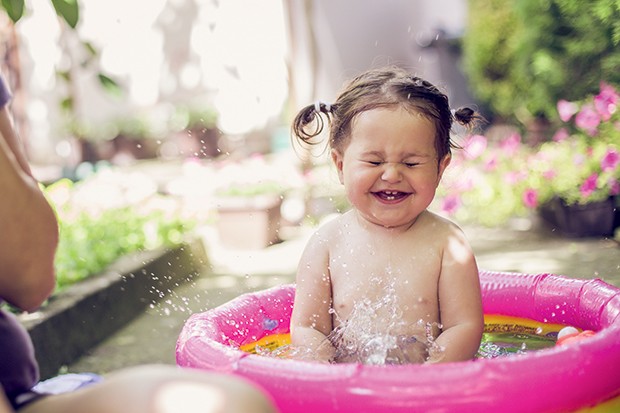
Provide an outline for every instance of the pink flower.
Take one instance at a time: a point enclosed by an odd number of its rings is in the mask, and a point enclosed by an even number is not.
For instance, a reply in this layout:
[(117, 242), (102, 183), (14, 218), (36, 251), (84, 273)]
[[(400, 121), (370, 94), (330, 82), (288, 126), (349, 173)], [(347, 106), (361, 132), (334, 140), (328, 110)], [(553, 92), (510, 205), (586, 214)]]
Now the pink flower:
[(613, 87), (607, 83), (601, 82), (600, 93), (594, 97), (594, 104), (597, 111), (600, 115), (603, 120), (606, 121), (610, 119), (612, 114), (615, 112), (617, 103), (619, 99), (619, 95)]
[(543, 173), (543, 177), (548, 180), (550, 180), (556, 177), (557, 176), (557, 172), (555, 170), (549, 169), (551, 170), (548, 170)]
[(600, 115), (595, 111), (593, 105), (584, 105), (581, 110), (576, 116), (575, 121), (576, 126), (584, 130), (591, 136), (596, 136), (597, 128), (600, 123), (601, 119)]
[(513, 185), (518, 183), (526, 178), (526, 174), (524, 172), (518, 171), (512, 171), (505, 174), (504, 177), (505, 182), (510, 185)]
[(527, 188), (523, 194), (523, 198), (522, 199), (525, 206), (529, 208), (536, 208), (538, 205), (538, 194), (536, 190), (531, 188)]
[(580, 194), (586, 199), (596, 190), (597, 186), (597, 184), (598, 174), (594, 173), (595, 174), (590, 175), (583, 183), (580, 188)]
[(561, 142), (565, 140), (569, 137), (569, 134), (566, 128), (559, 128), (555, 133), (551, 139), (555, 142)]
[(618, 180), (612, 179), (609, 182), (609, 191), (610, 195), (619, 195), (620, 193), (620, 183)]
[(462, 203), (459, 194), (448, 194), (443, 200), (441, 206), (441, 210), (446, 213), (451, 215), (455, 213), (460, 207)]
[(585, 162), (586, 157), (582, 154), (578, 154), (580, 153), (573, 155), (573, 161), (576, 166), (580, 166), (584, 164)]
[(497, 157), (494, 153), (485, 163), (484, 166), (484, 170), (487, 171), (492, 171), (496, 169), (497, 169), (498, 163)]
[(601, 161), (601, 167), (603, 171), (612, 171), (617, 167), (620, 162), (620, 154), (614, 149), (608, 149)]
[(505, 154), (510, 157), (517, 153), (521, 142), (521, 137), (518, 133), (514, 133), (509, 136), (500, 142), (500, 147)]
[(576, 103), (570, 102), (566, 100), (559, 100), (557, 104), (557, 108), (560, 118), (564, 122), (568, 122), (571, 118), (579, 109), (578, 105)]
[(465, 171), (465, 173), (457, 179), (455, 180), (454, 184), (455, 190), (456, 190), (460, 192), (465, 192), (475, 187), (474, 180), (472, 176)]
[(464, 151), (467, 158), (472, 159), (477, 158), (483, 154), (487, 147), (487, 137), (480, 135), (471, 135), (465, 143), (464, 147)]

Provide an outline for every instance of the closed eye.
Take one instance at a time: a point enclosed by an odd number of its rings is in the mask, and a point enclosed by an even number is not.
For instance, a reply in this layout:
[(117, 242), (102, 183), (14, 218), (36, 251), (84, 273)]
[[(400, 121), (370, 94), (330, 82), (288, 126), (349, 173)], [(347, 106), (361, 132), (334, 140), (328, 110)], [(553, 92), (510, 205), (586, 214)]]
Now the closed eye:
[(378, 166), (382, 164), (384, 162), (378, 161), (366, 161), (366, 163), (367, 163), (374, 166)]
[(420, 165), (420, 163), (404, 163), (405, 166), (409, 168), (410, 168)]

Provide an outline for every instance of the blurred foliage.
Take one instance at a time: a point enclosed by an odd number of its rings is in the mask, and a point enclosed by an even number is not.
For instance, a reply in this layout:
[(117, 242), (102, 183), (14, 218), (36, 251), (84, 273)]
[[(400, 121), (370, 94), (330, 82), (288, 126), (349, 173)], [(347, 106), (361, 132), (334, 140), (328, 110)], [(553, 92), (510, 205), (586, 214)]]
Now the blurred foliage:
[(470, 0), (468, 29), (464, 37), (464, 69), (470, 80), (470, 85), (479, 100), (496, 115), (504, 120), (526, 124), (535, 118), (544, 118), (557, 121), (556, 102), (561, 99), (574, 100), (596, 92), (602, 79), (615, 86), (620, 85), (620, 21), (620, 0), (594, 0), (587, 2), (576, 0)]
[(60, 240), (55, 261), (55, 265), (57, 276), (57, 289), (61, 290), (67, 286), (100, 272), (122, 256), (139, 251), (153, 249), (163, 246), (174, 246), (182, 243), (183, 233), (188, 230), (187, 224), (179, 220), (168, 220), (162, 212), (153, 212), (148, 215), (138, 215), (131, 207), (122, 209), (106, 211), (96, 218), (84, 212), (70, 222), (60, 221)]
[[(157, 208), (141, 208), (137, 205), (128, 205), (90, 211), (73, 208), (69, 203), (64, 206), (56, 205), (51, 201), (57, 212), (60, 228), (60, 239), (55, 261), (55, 266), (57, 277), (57, 291), (99, 272), (122, 256), (144, 250), (175, 246), (183, 242), (183, 234), (191, 230), (194, 224), (187, 219), (183, 219), (177, 214)], [(45, 191), (49, 198), (53, 199), (53, 191), (62, 192), (71, 191), (75, 184), (65, 179), (48, 186)]]
[[(69, 46), (65, 44), (60, 45), (63, 54), (68, 58), (62, 59), (62, 62), (69, 62), (68, 66), (56, 69), (56, 77), (67, 86), (67, 94), (60, 99), (59, 106), (70, 118), (68, 124), (79, 123), (79, 119), (75, 119), (76, 100), (75, 93), (73, 93), (75, 80), (75, 70), (92, 72), (102, 90), (112, 97), (122, 97), (124, 91), (120, 84), (114, 79), (102, 72), (99, 68), (99, 51), (92, 43), (80, 39), (76, 29), (80, 17), (78, 0), (50, 0), (54, 9), (59, 17), (65, 22), (77, 38), (77, 45)], [(26, 8), (25, 0), (0, 0), (0, 6), (14, 23), (18, 23), (24, 15)], [(78, 128), (73, 128), (73, 132), (81, 130)]]
[[(79, 6), (77, 0), (50, 0), (56, 12), (71, 28), (75, 28), (79, 20)], [(4, 9), (11, 20), (16, 23), (22, 18), (25, 8), (25, 0), (1, 0), (0, 6)]]

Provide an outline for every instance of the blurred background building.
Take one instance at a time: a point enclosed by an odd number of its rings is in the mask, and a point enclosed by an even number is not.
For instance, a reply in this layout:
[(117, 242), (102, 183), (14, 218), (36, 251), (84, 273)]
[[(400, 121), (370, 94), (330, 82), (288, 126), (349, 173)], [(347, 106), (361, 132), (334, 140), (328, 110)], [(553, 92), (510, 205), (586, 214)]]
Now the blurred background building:
[[(345, 80), (368, 68), (391, 63), (403, 66), (445, 88), (455, 106), (472, 102), (458, 64), (458, 49), (450, 46), (465, 30), (467, 7), (466, 0), (417, 1), (401, 0), (265, 0), (258, 2), (247, 0), (81, 0), (78, 26), (72, 31), (55, 13), (50, 2), (30, 2), (23, 18), (14, 26), (2, 15), (2, 69), (15, 94), (13, 108), (32, 163), (72, 167), (87, 159), (111, 158), (121, 163), (132, 157), (214, 156), (221, 152), (269, 152), (287, 145), (290, 117), (300, 108), (316, 100), (332, 101)], [(216, 129), (216, 134), (200, 133)]]

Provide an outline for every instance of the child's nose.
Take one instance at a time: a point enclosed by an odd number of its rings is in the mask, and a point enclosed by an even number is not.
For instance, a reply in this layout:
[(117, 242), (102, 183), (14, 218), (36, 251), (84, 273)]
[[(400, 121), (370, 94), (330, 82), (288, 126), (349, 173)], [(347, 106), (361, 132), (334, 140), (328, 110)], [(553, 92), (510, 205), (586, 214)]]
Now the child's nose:
[(392, 183), (395, 182), (399, 182), (402, 178), (402, 176), (399, 169), (397, 164), (389, 163), (385, 163), (385, 168), (381, 177), (384, 181)]

